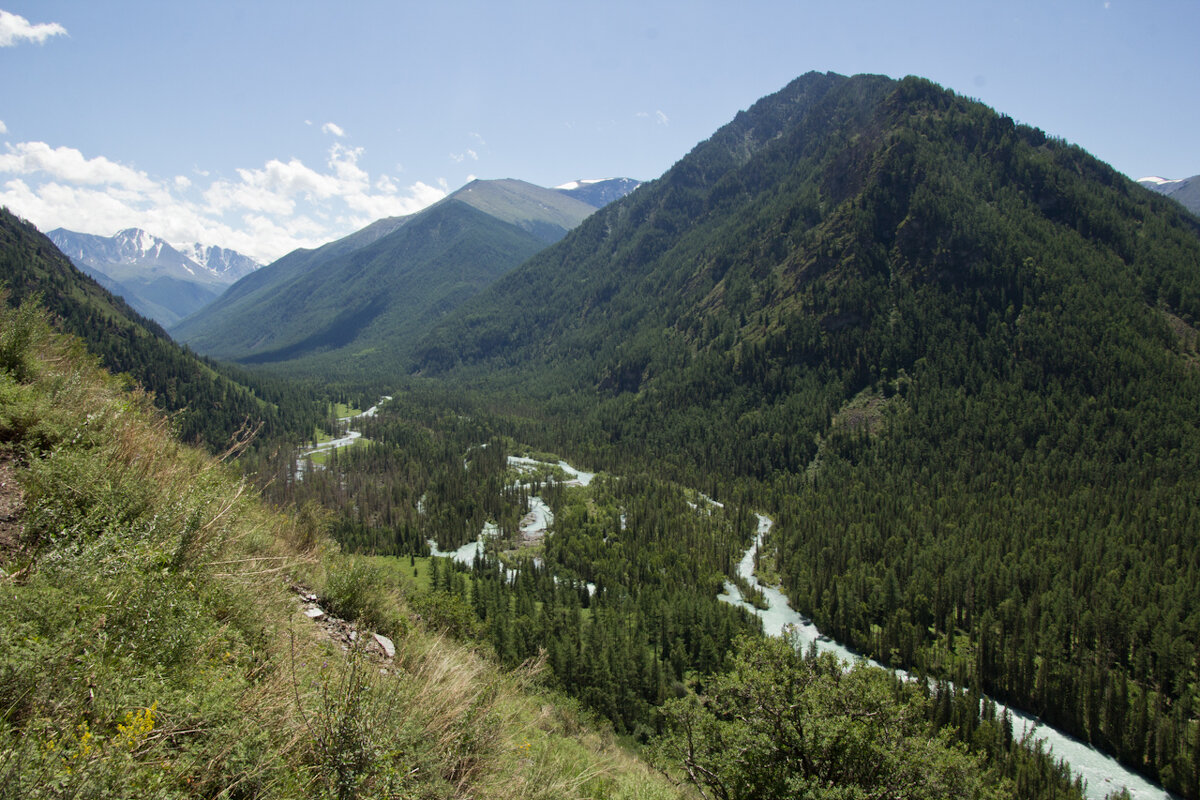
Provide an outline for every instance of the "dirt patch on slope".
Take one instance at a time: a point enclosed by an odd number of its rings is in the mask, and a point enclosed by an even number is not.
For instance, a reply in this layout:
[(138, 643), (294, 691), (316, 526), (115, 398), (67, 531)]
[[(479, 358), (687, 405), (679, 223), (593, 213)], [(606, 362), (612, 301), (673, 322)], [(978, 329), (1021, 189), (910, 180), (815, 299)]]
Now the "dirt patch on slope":
[(23, 532), (24, 498), (23, 491), (17, 481), (15, 465), (12, 454), (0, 451), (0, 564), (4, 563), (20, 548)]

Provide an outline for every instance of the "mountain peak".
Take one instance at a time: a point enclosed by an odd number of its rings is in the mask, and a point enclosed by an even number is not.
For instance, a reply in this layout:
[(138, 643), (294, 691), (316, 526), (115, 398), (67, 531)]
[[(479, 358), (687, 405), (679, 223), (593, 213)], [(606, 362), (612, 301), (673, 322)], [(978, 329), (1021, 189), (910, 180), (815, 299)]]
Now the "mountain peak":
[(625, 196), (641, 185), (641, 182), (630, 178), (604, 178), (602, 179), (577, 179), (554, 187), (554, 191), (570, 196), (597, 208), (602, 207)]
[(1167, 196), (1177, 201), (1195, 214), (1200, 214), (1200, 175), (1181, 179), (1169, 179), (1156, 176), (1150, 176), (1138, 179), (1138, 183), (1153, 191)]
[[(164, 248), (174, 250), (166, 241), (154, 236), (146, 231), (136, 227), (119, 230), (112, 238), (119, 249), (124, 263), (132, 263), (147, 258), (156, 258), (164, 252)], [(195, 273), (185, 261), (180, 265), (190, 273)]]
[(46, 234), (77, 268), (89, 274), (110, 291), (123, 297), (138, 312), (164, 325), (172, 325), (214, 299), (229, 284), (257, 267), (257, 263), (232, 251), (189, 244), (179, 248), (141, 228), (130, 226), (109, 237), (75, 232), (60, 228)]

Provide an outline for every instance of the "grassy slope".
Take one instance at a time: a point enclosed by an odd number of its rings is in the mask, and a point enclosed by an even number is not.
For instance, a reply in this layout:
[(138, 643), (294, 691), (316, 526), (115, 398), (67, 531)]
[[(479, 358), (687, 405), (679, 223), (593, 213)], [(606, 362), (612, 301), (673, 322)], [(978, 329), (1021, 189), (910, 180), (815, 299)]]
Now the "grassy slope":
[[(9, 504), (23, 504), (18, 528), (0, 534), (0, 797), (309, 797), (332, 796), (457, 797), (670, 797), (675, 791), (580, 720), (579, 715), (538, 689), (536, 666), (503, 675), (481, 654), (421, 630), (384, 572), (341, 557), (322, 533), (320, 513), (285, 515), (266, 509), (224, 465), (171, 439), (158, 412), (93, 365), (79, 344), (52, 332), (40, 314), (28, 307), (0, 311), (0, 443), (18, 481), (5, 480), (0, 493)], [(294, 579), (314, 587), (327, 607), (364, 618), (397, 641), (394, 661), (340, 648), (303, 614), (289, 586)]]

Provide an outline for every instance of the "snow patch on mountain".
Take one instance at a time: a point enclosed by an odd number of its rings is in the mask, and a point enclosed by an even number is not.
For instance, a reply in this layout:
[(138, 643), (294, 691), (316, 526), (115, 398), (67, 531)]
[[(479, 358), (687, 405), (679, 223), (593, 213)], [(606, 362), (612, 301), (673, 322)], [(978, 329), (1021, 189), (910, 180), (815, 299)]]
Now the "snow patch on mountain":
[(175, 249), (186, 257), (211, 273), (227, 282), (232, 283), (256, 270), (262, 265), (256, 260), (235, 251), (217, 246), (194, 243), (174, 244)]
[(557, 186), (553, 189), (595, 207), (600, 208), (625, 196), (637, 188), (642, 182), (629, 178), (605, 178), (601, 179), (578, 179)]
[(586, 179), (574, 180), (558, 186), (552, 187), (559, 190), (568, 191), (580, 188), (585, 185), (603, 183), (612, 180), (625, 180), (623, 179), (606, 178), (604, 179)]
[(1184, 179), (1167, 179), (1156, 176), (1149, 176), (1137, 179), (1137, 182), (1143, 184), (1152, 184), (1156, 186), (1163, 186), (1169, 184), (1175, 184), (1182, 183)]

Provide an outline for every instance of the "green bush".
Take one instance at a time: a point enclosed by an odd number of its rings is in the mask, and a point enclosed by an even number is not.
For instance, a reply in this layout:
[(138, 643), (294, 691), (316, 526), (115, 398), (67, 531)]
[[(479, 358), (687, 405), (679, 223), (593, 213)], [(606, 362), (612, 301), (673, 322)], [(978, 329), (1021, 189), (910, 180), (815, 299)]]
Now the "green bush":
[(383, 572), (377, 567), (360, 558), (349, 558), (334, 563), (329, 567), (322, 599), (329, 611), (333, 614), (344, 619), (358, 621), (369, 629), (390, 635), (398, 631), (399, 617), (391, 600)]
[(35, 362), (32, 346), (34, 342), (45, 337), (48, 328), (40, 308), (40, 297), (26, 298), (17, 309), (7, 306), (7, 291), (0, 295), (0, 369), (10, 374), (18, 382), (25, 383), (33, 377), (35, 370)]

